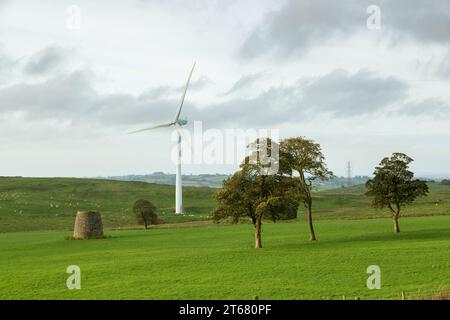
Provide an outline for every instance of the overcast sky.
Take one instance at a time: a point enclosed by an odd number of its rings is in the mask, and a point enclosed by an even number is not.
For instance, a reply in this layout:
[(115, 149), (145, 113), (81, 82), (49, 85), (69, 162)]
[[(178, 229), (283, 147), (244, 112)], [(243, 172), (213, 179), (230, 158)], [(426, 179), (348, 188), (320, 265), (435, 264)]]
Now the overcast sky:
[[(203, 121), (204, 128), (279, 129), (280, 137), (305, 136), (321, 144), (329, 166), (337, 175), (345, 175), (346, 161), (352, 161), (354, 175), (369, 175), (383, 157), (395, 152), (403, 152), (415, 159), (413, 170), (420, 176), (450, 175), (450, 0), (369, 0), (220, 0), (62, 1), (30, 1), (0, 0), (0, 175), (45, 176), (97, 176), (149, 173), (155, 171), (175, 172), (170, 153), (174, 144), (169, 129), (128, 136), (128, 131), (170, 120), (174, 116), (187, 75), (194, 60), (197, 64), (182, 114), (191, 124), (196, 120)], [(203, 165), (184, 165), (184, 173), (231, 173), (238, 165)], [(381, 10), (381, 29), (367, 28), (368, 5), (377, 5)]]

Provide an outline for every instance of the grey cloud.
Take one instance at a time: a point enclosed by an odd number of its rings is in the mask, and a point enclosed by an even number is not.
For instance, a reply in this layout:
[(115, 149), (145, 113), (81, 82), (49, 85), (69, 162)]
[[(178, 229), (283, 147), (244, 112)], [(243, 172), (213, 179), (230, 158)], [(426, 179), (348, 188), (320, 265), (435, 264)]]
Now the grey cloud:
[(324, 76), (313, 79), (300, 79), (297, 83), (287, 86), (274, 87), (253, 98), (236, 98), (210, 107), (210, 112), (206, 116), (209, 121), (229, 124), (252, 125), (268, 125), (299, 122), (305, 119), (311, 119), (324, 116), (330, 119), (345, 117), (358, 117), (382, 113), (397, 103), (401, 103), (407, 94), (408, 86), (400, 80), (389, 77), (380, 77), (367, 71), (362, 71), (352, 74), (342, 70), (336, 70)]
[(431, 117), (435, 119), (446, 119), (450, 118), (450, 104), (438, 98), (430, 98), (420, 101), (406, 103), (394, 113), (397, 115), (412, 117)]
[(196, 119), (203, 120), (207, 126), (221, 127), (228, 126), (234, 127), (238, 126), (253, 127), (262, 126), (269, 127), (274, 125), (294, 121), (296, 114), (290, 114), (294, 108), (299, 102), (299, 92), (298, 88), (285, 86), (269, 89), (252, 98), (233, 98), (223, 102), (209, 106), (203, 110), (195, 110)]
[(342, 1), (328, 0), (289, 0), (281, 10), (268, 14), (262, 23), (253, 30), (241, 47), (240, 56), (245, 59), (250, 59), (269, 53), (284, 56), (304, 54), (312, 47), (331, 39), (345, 39), (355, 32), (366, 30), (366, 22), (369, 15), (365, 12), (370, 4), (379, 5), (381, 9), (382, 27), (392, 39), (398, 42), (405, 39), (412, 39), (427, 43), (441, 43), (448, 44), (450, 40), (450, 2), (446, 0), (436, 0), (432, 1), (420, 0), (398, 0), (392, 1), (380, 0), (376, 2), (364, 0), (346, 0)]
[(168, 97), (162, 98), (158, 95), (150, 94), (151, 89), (138, 96), (123, 94), (116, 94), (102, 95), (92, 88), (95, 78), (89, 71), (78, 71), (69, 74), (56, 76), (46, 81), (31, 84), (23, 83), (0, 89), (0, 113), (5, 114), (15, 112), (21, 112), (27, 120), (43, 120), (52, 119), (75, 122), (84, 122), (101, 126), (130, 126), (167, 120), (173, 117), (178, 103), (178, 96), (175, 100)]
[(207, 10), (212, 11), (216, 11), (223, 14), (223, 11), (227, 10), (237, 2), (237, 0), (229, 0), (225, 1), (221, 0), (193, 0), (189, 1), (181, 0), (141, 0), (142, 2), (155, 3), (166, 6), (170, 9), (174, 7), (180, 7), (194, 11), (199, 11), (199, 10), (203, 11)]
[(244, 75), (238, 80), (234, 83), (232, 87), (226, 92), (221, 95), (223, 96), (238, 92), (242, 90), (248, 89), (252, 87), (262, 76), (259, 72), (258, 74)]
[[(203, 89), (207, 86), (213, 82), (206, 76), (202, 76), (195, 80), (191, 81), (189, 85), (189, 91), (199, 91)], [(164, 89), (164, 92), (160, 92), (166, 94), (176, 94), (181, 95), (183, 92), (185, 88), (185, 84), (182, 85), (177, 87), (175, 87), (171, 88), (166, 86), (167, 87), (160, 87), (160, 89)], [(155, 89), (151, 89), (149, 90), (153, 90)]]
[(1, 84), (7, 80), (8, 80), (9, 76), (14, 72), (18, 64), (17, 62), (1, 52), (1, 45), (0, 48), (0, 84)]
[(1, 54), (1, 51), (0, 54), (0, 79), (3, 77), (5, 77), (8, 71), (11, 67), (11, 60), (9, 60), (6, 56)]
[(129, 128), (136, 126), (149, 125), (167, 121), (173, 119), (179, 102), (178, 99), (165, 98), (147, 99), (130, 95), (119, 95), (111, 95), (99, 96), (91, 105), (91, 112), (93, 120), (105, 126), (126, 126)]
[[(389, 106), (404, 97), (407, 87), (400, 80), (378, 77), (366, 71), (350, 74), (340, 69), (317, 79), (303, 79), (291, 85), (270, 88), (253, 97), (237, 97), (199, 109), (188, 101), (183, 111), (182, 117), (186, 117), (190, 120), (201, 120), (205, 122), (205, 126), (222, 127), (226, 126), (267, 127), (284, 123), (295, 123), (305, 119), (320, 116), (336, 117), (347, 116), (362, 116), (385, 110)], [(53, 119), (87, 123), (93, 126), (118, 127), (127, 130), (172, 119), (179, 101), (178, 94), (161, 94), (172, 90), (163, 87), (150, 89), (137, 96), (126, 94), (114, 94), (102, 95), (93, 89), (94, 77), (90, 72), (81, 71), (64, 75), (60, 75), (49, 80), (38, 83), (14, 85), (0, 90), (0, 113), (20, 112), (29, 120)]]
[(37, 75), (46, 74), (53, 71), (62, 66), (66, 59), (66, 57), (69, 53), (67, 49), (59, 48), (61, 47), (52, 46), (44, 49), (32, 56), (25, 66), (24, 71), (28, 74), (33, 75)]
[(443, 79), (450, 79), (450, 50), (448, 50), (441, 62), (438, 64), (436, 72), (439, 77)]
[[(200, 90), (204, 88), (211, 83), (211, 81), (208, 77), (204, 76), (202, 76), (197, 79), (197, 80), (191, 82), (189, 88), (192, 90)], [(184, 90), (184, 87), (183, 88)]]
[(84, 113), (90, 101), (95, 97), (96, 93), (90, 86), (91, 82), (92, 74), (85, 72), (76, 72), (71, 74), (53, 78), (47, 81), (32, 84), (24, 83), (13, 85), (0, 90), (0, 110), (2, 113), (9, 112), (21, 112), (27, 115), (31, 119), (38, 119), (57, 118), (61, 116), (74, 116)]
[(450, 30), (450, 2), (447, 0), (435, 0), (431, 1), (423, 0), (403, 0), (389, 1), (385, 0), (381, 2), (382, 16), (384, 16), (384, 24), (387, 28), (391, 28), (399, 33), (398, 37), (406, 36), (425, 43), (439, 43), (448, 45), (450, 42), (450, 33), (447, 31)]
[(344, 36), (356, 27), (365, 28), (367, 2), (353, 0), (345, 1), (323, 0), (307, 0), (303, 1), (289, 0), (281, 10), (268, 14), (262, 23), (251, 33), (242, 46), (240, 54), (242, 58), (253, 58), (268, 52), (272, 52), (279, 55), (288, 55), (293, 53), (300, 54), (305, 52), (310, 46), (327, 38), (335, 36)]
[(171, 94), (171, 88), (168, 86), (159, 86), (157, 87), (149, 88), (142, 93), (139, 98), (140, 100), (155, 99), (161, 98), (170, 94)]
[(402, 81), (392, 77), (383, 78), (364, 70), (351, 74), (343, 70), (336, 70), (328, 74), (305, 85), (303, 93), (302, 105), (312, 112), (322, 112), (329, 113), (335, 117), (344, 117), (372, 113), (380, 110), (406, 97), (408, 86)]

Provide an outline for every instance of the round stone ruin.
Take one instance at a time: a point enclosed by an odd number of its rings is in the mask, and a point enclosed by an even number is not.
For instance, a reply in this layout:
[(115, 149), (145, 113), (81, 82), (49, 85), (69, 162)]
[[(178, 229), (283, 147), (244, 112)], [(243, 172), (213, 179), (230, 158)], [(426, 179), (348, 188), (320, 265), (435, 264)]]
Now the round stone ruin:
[(101, 238), (104, 236), (103, 231), (103, 226), (100, 212), (88, 211), (78, 211), (76, 217), (73, 236), (74, 239), (79, 239), (83, 240), (90, 239)]

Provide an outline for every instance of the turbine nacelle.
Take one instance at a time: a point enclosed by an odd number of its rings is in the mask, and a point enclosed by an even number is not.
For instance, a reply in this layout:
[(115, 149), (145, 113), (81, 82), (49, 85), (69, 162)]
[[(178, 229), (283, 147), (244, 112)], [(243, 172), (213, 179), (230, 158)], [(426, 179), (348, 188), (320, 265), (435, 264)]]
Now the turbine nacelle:
[(188, 121), (184, 119), (180, 119), (175, 123), (178, 124), (180, 126), (182, 126), (187, 125)]

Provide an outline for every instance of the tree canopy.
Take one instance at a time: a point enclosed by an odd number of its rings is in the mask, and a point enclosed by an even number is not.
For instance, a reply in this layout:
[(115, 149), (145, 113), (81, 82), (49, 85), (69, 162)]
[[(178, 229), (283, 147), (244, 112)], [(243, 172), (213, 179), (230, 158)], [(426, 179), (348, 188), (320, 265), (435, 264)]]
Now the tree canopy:
[[(275, 221), (282, 219), (291, 219), (297, 217), (298, 201), (299, 197), (297, 184), (293, 181), (292, 177), (284, 176), (277, 170), (277, 174), (268, 174), (270, 169), (265, 158), (264, 165), (260, 160), (252, 161), (251, 157), (247, 157), (243, 162), (239, 171), (224, 181), (222, 189), (217, 192), (215, 196), (219, 206), (212, 213), (213, 219), (217, 221), (228, 218), (236, 224), (242, 218), (250, 218), (255, 228), (255, 248), (262, 248), (262, 242), (261, 237), (262, 219), (268, 219)], [(266, 148), (267, 144), (262, 143), (257, 139), (255, 152), (260, 151), (260, 148)], [(269, 151), (268, 157), (278, 158)]]
[(301, 137), (296, 137), (283, 140), (280, 144), (280, 171), (291, 176), (297, 173), (297, 177), (300, 200), (308, 211), (308, 224), (311, 240), (316, 240), (316, 235), (314, 229), (312, 217), (312, 209), (313, 201), (312, 194), (313, 182), (317, 180), (326, 180), (332, 177), (333, 173), (328, 169), (320, 145), (311, 140)]
[(150, 224), (157, 224), (158, 219), (157, 216), (156, 212), (156, 208), (150, 201), (144, 200), (138, 200), (134, 203), (133, 208), (133, 213), (134, 213), (138, 223), (145, 226), (144, 227), (146, 230)]
[(426, 182), (414, 178), (413, 172), (409, 170), (409, 166), (413, 159), (402, 153), (395, 153), (390, 157), (385, 157), (375, 169), (374, 178), (370, 180), (366, 183), (367, 190), (366, 195), (372, 197), (372, 206), (381, 209), (388, 207), (392, 215), (394, 232), (400, 232), (398, 222), (401, 212), (402, 207), (411, 203), (418, 197), (426, 196), (429, 191)]

